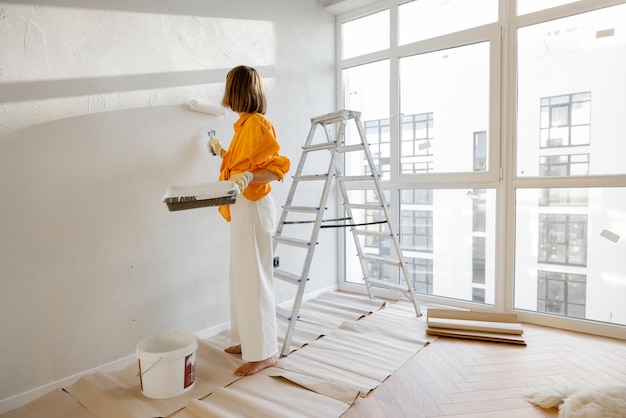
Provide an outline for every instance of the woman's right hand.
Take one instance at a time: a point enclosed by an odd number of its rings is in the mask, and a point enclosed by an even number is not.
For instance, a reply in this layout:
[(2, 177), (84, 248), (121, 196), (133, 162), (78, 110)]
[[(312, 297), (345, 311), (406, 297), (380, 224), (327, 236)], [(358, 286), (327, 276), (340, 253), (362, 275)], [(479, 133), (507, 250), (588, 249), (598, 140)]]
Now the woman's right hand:
[(209, 151), (214, 155), (216, 155), (222, 158), (225, 151), (222, 146), (220, 141), (216, 138), (212, 137), (207, 144)]

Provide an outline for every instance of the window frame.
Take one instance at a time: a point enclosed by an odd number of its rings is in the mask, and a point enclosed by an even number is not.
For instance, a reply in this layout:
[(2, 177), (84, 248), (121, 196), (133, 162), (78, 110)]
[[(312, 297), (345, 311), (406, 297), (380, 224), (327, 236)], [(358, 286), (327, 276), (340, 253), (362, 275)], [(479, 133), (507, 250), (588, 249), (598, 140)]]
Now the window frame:
[[(626, 175), (583, 175), (546, 177), (542, 176), (518, 176), (516, 164), (517, 70), (517, 31), (528, 26), (621, 4), (626, 4), (626, 0), (581, 0), (517, 16), (517, 0), (499, 0), (498, 22), (404, 45), (397, 45), (398, 6), (404, 0), (381, 0), (367, 6), (339, 15), (336, 20), (337, 34), (341, 32), (341, 23), (386, 8), (390, 9), (390, 49), (344, 60), (341, 56), (341, 40), (339, 35), (336, 40), (337, 62), (336, 71), (338, 83), (337, 107), (341, 109), (344, 95), (341, 75), (343, 69), (385, 59), (390, 60), (390, 116), (394, 121), (390, 123), (391, 161), (399, 168), (399, 146), (392, 145), (400, 136), (401, 124), (396, 120), (399, 116), (399, 87), (398, 64), (400, 58), (483, 41), (490, 42), (490, 73), (489, 170), (470, 173), (401, 174), (399, 170), (392, 169), (389, 181), (382, 181), (383, 188), (390, 191), (393, 221), (399, 226), (400, 190), (419, 186), (428, 189), (462, 188), (495, 190), (496, 196), (495, 275), (494, 306), (481, 305), (481, 309), (512, 312), (517, 312), (521, 321), (615, 337), (623, 334), (623, 326), (514, 309), (515, 273), (515, 231), (516, 209), (515, 198), (517, 190), (541, 188), (546, 190), (564, 188), (626, 187)], [(419, 295), (422, 302), (444, 303), (452, 306), (471, 309), (477, 306), (471, 302)], [(338, 282), (340, 289), (362, 292), (360, 285), (346, 283), (344, 267), (340, 265), (338, 269)], [(340, 257), (345, 256), (345, 234), (338, 234)]]
[(504, 177), (507, 192), (506, 203), (506, 257), (507, 261), (506, 276), (507, 287), (505, 304), (507, 311), (516, 312), (520, 320), (531, 323), (613, 337), (623, 338), (624, 326), (575, 318), (514, 309), (515, 272), (515, 197), (518, 190), (531, 189), (587, 188), (626, 187), (626, 175), (596, 175), (551, 177), (535, 176), (521, 176), (517, 174), (517, 160), (516, 156), (517, 142), (516, 127), (517, 105), (517, 33), (520, 29), (550, 21), (626, 3), (622, 0), (581, 0), (555, 7), (518, 16), (516, 14), (516, 0), (500, 0), (511, 5), (508, 10), (507, 29), (508, 38), (505, 42), (505, 47), (509, 52), (507, 60), (503, 64), (508, 94), (506, 101), (507, 112), (503, 124), (507, 127), (504, 137), (507, 142), (504, 146), (506, 150)]

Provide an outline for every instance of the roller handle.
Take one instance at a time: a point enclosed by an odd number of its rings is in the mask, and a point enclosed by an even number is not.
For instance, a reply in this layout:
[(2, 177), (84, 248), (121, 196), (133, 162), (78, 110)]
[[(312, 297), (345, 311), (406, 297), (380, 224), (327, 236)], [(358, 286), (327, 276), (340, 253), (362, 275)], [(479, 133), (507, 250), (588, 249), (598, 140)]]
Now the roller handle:
[[(210, 139), (213, 139), (216, 133), (215, 130), (210, 130), (206, 133), (209, 135)], [(212, 155), (215, 156), (217, 155), (214, 151), (212, 146), (209, 146), (210, 150)]]

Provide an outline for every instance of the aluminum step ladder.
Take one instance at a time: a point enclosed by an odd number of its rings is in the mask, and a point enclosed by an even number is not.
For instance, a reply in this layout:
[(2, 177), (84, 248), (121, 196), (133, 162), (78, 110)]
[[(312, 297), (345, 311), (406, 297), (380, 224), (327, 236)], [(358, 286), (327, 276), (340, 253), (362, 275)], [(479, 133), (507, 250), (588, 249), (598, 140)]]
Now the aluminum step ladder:
[[(274, 268), (274, 277), (297, 286), (291, 313), (277, 307), (278, 315), (289, 321), (281, 353), (282, 357), (288, 356), (313, 258), (320, 230), (324, 228), (350, 228), (361, 267), (369, 297), (373, 300), (372, 288), (385, 288), (402, 293), (413, 303), (417, 317), (422, 315), (396, 235), (392, 229), (389, 207), (385, 200), (373, 158), (365, 138), (365, 134), (360, 118), (360, 112), (343, 110), (311, 118), (311, 127), (284, 206), (273, 239), (273, 248), (275, 253), (280, 244), (303, 251), (291, 271), (280, 268)], [(333, 219), (323, 219), (333, 180), (338, 183), (345, 216)], [(367, 162), (364, 175), (346, 176), (342, 173), (340, 156), (346, 157), (350, 153), (361, 153), (359, 161)], [(347, 123), (355, 122), (359, 138), (354, 145), (345, 145)], [(378, 243), (389, 254), (374, 254), (366, 252), (360, 240), (367, 240)], [(358, 203), (350, 203), (350, 192), (365, 190), (368, 197)], [(381, 273), (384, 265), (397, 270), (393, 280)], [(324, 133), (321, 142), (316, 136), (317, 128), (322, 128)], [(356, 213), (361, 214), (361, 218), (355, 218)], [(309, 228), (302, 232), (304, 224)], [(309, 238), (302, 239), (303, 234)], [(320, 161), (322, 166), (320, 175)]]

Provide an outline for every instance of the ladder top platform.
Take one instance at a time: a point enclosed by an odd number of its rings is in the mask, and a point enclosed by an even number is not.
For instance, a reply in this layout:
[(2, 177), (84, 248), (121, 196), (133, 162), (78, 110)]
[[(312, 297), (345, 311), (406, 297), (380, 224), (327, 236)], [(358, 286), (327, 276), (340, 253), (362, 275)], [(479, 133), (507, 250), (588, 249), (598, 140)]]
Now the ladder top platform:
[(360, 117), (361, 112), (357, 111), (343, 110), (338, 111), (334, 112), (312, 118), (311, 119), (311, 124), (320, 123), (322, 124), (327, 123), (334, 123), (349, 119), (354, 118)]

